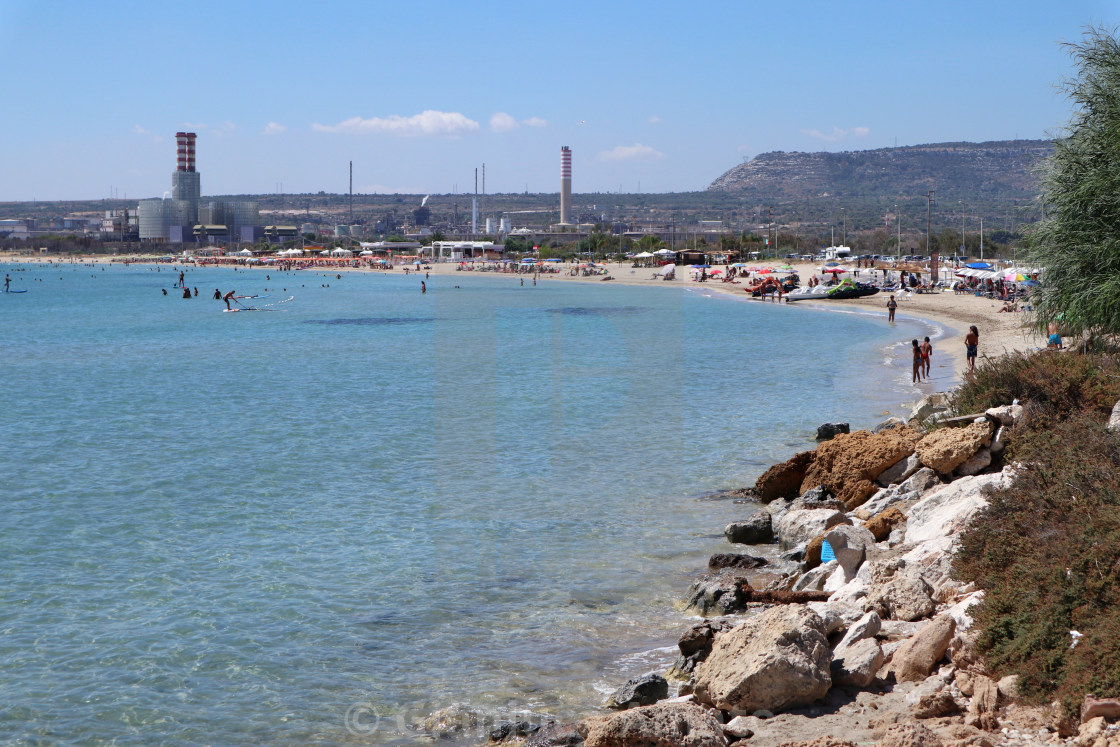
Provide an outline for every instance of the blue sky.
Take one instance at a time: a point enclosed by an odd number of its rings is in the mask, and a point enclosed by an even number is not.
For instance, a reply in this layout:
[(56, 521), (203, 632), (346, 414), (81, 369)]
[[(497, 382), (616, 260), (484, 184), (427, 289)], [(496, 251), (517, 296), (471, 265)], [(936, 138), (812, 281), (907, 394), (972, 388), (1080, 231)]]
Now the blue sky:
[(471, 193), (475, 169), (485, 162), (487, 192), (558, 191), (560, 145), (572, 146), (574, 192), (701, 190), (728, 168), (763, 151), (855, 150), (946, 141), (1045, 137), (1067, 123), (1071, 107), (1056, 85), (1073, 71), (1062, 42), (1077, 41), (1088, 24), (1120, 25), (1120, 4), (1087, 0), (996, 2), (683, 2), (437, 2), (429, 0), (360, 2), (117, 2), (45, 2), (0, 0), (0, 43), (6, 75), (0, 127), (0, 200), (158, 197), (170, 188), (176, 130), (196, 130), (203, 194), (345, 191), (352, 159), (355, 192)]

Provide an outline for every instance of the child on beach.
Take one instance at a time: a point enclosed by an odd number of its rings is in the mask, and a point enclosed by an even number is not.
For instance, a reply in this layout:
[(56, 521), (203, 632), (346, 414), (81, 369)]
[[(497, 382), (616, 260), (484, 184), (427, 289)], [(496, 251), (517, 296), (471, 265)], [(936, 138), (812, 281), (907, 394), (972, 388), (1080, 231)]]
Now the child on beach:
[(915, 338), (912, 342), (912, 383), (920, 383), (922, 379), (922, 370), (923, 366), (921, 352), (918, 341)]
[(888, 301), (886, 305), (888, 310), (888, 322), (893, 322), (895, 318), (895, 314), (897, 307), (897, 302), (895, 299), (894, 295), (890, 295)]
[(930, 357), (932, 353), (932, 347), (929, 336), (926, 336), (920, 346), (922, 362), (923, 363), (924, 375), (927, 380), (930, 376), (930, 365), (931, 367)]
[(965, 336), (966, 353), (966, 357), (968, 365), (968, 373), (974, 372), (979, 339), (978, 328), (973, 324), (969, 329), (969, 333)]

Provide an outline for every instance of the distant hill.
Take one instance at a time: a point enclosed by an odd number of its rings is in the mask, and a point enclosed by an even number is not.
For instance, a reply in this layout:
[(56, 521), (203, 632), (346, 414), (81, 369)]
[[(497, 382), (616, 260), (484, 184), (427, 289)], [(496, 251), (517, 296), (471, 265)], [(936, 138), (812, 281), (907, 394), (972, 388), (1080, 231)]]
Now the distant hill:
[(1037, 196), (1038, 182), (1032, 171), (1052, 150), (1050, 140), (1011, 140), (978, 143), (954, 142), (836, 153), (776, 152), (764, 153), (727, 171), (713, 182), (707, 190), (735, 193), (747, 201), (802, 203), (825, 199), (884, 202), (899, 199), (911, 199), (932, 189), (942, 203), (959, 200), (974, 203), (1005, 203), (1027, 204)]

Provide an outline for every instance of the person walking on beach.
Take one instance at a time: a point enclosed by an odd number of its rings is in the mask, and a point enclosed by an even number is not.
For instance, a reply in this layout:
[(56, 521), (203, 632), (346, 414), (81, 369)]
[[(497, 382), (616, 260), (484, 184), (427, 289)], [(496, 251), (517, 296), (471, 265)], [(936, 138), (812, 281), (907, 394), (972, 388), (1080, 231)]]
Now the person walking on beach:
[(912, 342), (912, 383), (920, 383), (922, 379), (922, 361), (921, 350), (918, 342), (915, 338)]
[(897, 302), (895, 299), (894, 295), (890, 295), (889, 299), (886, 305), (888, 310), (888, 322), (894, 322), (895, 318), (895, 314), (897, 307)]
[(974, 325), (969, 327), (969, 331), (965, 338), (966, 352), (966, 357), (968, 365), (968, 373), (974, 372), (979, 339), (978, 328)]
[(932, 345), (928, 336), (926, 336), (920, 346), (924, 375), (927, 380), (930, 376), (930, 369), (931, 363), (930, 359), (932, 352)]

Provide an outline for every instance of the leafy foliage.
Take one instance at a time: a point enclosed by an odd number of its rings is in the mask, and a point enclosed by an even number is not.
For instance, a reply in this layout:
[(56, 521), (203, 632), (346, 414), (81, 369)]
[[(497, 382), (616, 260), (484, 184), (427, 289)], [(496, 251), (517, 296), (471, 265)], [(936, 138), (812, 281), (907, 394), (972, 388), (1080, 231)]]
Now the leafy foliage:
[[(1114, 643), (1120, 631), (1120, 436), (1105, 430), (1106, 414), (1120, 395), (1120, 367), (1110, 355), (1037, 354), (1007, 356), (978, 368), (975, 378), (959, 391), (954, 405), (970, 410), (1020, 397), (1034, 415), (1014, 430), (1010, 447), (1022, 470), (1012, 487), (990, 494), (989, 503), (963, 535), (953, 568), (959, 579), (973, 582), (987, 594), (976, 615), (979, 648), (995, 677), (1019, 673), (1022, 694), (1041, 702), (1058, 698), (1072, 714), (1086, 693), (1109, 694), (1120, 691), (1120, 656)], [(1075, 647), (1070, 631), (1077, 631), (1084, 636)]]
[(1059, 321), (1072, 333), (1120, 332), (1120, 234), (1115, 230), (1120, 223), (1120, 41), (1101, 28), (1088, 29), (1081, 43), (1068, 45), (1078, 67), (1078, 77), (1065, 82), (1065, 88), (1076, 108), (1066, 136), (1057, 141), (1042, 173), (1042, 200), (1047, 215), (1031, 230), (1032, 261), (1046, 268), (1043, 284), (1032, 295), (1037, 325), (1044, 330), (1050, 321)]
[(1047, 423), (1066, 418), (1076, 412), (1087, 410), (1099, 417), (1106, 415), (1120, 397), (1120, 379), (1113, 357), (1106, 355), (1059, 354), (1048, 351), (1035, 353), (1016, 353), (980, 363), (972, 376), (958, 389), (954, 399), (954, 408), (957, 412), (970, 413), (1005, 404), (1017, 399), (1026, 404), (1036, 427), (1042, 427)]

